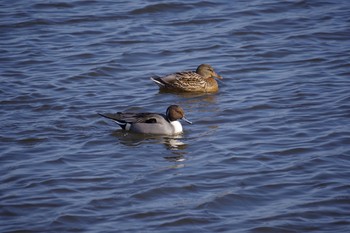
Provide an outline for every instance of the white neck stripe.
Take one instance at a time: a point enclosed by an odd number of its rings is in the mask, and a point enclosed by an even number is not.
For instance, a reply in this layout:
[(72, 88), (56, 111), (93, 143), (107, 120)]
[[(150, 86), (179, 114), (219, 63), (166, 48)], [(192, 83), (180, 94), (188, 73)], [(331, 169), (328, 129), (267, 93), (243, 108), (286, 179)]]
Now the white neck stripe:
[(173, 127), (174, 128), (174, 132), (175, 134), (182, 133), (183, 131), (183, 129), (181, 123), (178, 121), (171, 121), (170, 123)]

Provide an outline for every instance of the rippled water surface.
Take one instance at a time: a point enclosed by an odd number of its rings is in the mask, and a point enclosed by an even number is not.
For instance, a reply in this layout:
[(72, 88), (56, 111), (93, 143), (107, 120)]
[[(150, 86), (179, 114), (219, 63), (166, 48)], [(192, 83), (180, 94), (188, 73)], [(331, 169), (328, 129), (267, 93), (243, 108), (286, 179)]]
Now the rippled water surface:
[[(0, 232), (265, 232), (350, 232), (350, 227), (350, 9), (350, 2), (346, 0), (252, 1), (153, 1), (67, 1), (15, 1), (5, 0), (0, 2), (0, 99), (1, 103), (0, 142)], [(164, 112), (169, 104), (179, 104), (185, 109), (187, 118), (193, 121), (193, 125), (183, 124), (185, 131), (180, 137), (142, 136), (123, 132), (113, 123), (98, 116), (96, 112), (139, 111)], [(160, 93), (149, 77), (178, 71), (195, 69), (201, 63), (210, 63), (224, 79), (219, 82), (220, 90), (217, 94), (195, 95)]]

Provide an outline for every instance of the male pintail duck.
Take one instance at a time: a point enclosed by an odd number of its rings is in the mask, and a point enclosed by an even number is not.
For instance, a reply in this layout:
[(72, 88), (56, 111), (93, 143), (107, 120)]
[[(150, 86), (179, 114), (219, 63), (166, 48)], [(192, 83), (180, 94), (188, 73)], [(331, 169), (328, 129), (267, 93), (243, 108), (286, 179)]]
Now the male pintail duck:
[(98, 114), (104, 117), (111, 119), (114, 121), (124, 130), (136, 133), (149, 134), (174, 135), (182, 133), (183, 129), (181, 123), (177, 120), (181, 119), (185, 121), (190, 124), (193, 123), (185, 118), (184, 110), (180, 106), (176, 105), (171, 105), (166, 109), (166, 114), (148, 113), (140, 113), (120, 112), (113, 114)]
[(210, 93), (218, 91), (218, 84), (215, 78), (224, 79), (216, 73), (212, 67), (208, 64), (201, 64), (195, 72), (189, 71), (179, 72), (162, 77), (151, 77), (151, 79), (158, 85), (161, 90), (175, 91), (182, 92), (199, 92)]

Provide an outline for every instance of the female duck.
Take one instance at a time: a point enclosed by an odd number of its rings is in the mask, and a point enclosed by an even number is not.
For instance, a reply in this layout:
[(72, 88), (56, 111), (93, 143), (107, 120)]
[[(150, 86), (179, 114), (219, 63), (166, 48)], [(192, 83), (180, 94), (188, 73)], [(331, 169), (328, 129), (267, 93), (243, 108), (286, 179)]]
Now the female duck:
[(190, 124), (193, 123), (185, 118), (184, 110), (180, 106), (176, 105), (171, 105), (166, 109), (166, 114), (148, 113), (140, 113), (120, 112), (113, 114), (98, 114), (104, 117), (111, 119), (117, 123), (123, 130), (129, 131), (137, 133), (148, 134), (175, 135), (184, 132), (181, 123), (177, 120), (181, 119), (185, 121)]
[(215, 78), (222, 79), (224, 78), (217, 74), (212, 67), (208, 64), (201, 64), (195, 72), (189, 71), (179, 72), (162, 77), (152, 77), (151, 79), (158, 85), (161, 90), (175, 91), (182, 92), (197, 92), (208, 93), (217, 92), (219, 88), (218, 89), (218, 84)]

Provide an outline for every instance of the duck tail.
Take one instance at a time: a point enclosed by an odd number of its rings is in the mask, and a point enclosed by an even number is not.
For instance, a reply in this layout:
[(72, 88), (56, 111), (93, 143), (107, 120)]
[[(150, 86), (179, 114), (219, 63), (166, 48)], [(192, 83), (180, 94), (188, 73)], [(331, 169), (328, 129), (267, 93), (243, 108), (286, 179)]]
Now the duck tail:
[(161, 78), (162, 77), (156, 76), (154, 76), (150, 78), (153, 82), (155, 82), (158, 86), (162, 88), (165, 87), (165, 84)]
[(117, 124), (124, 130), (127, 130), (125, 129), (130, 128), (130, 124), (129, 123), (124, 121), (118, 120), (114, 117), (109, 115), (105, 115), (100, 113), (97, 114), (108, 119), (111, 119), (112, 120)]

